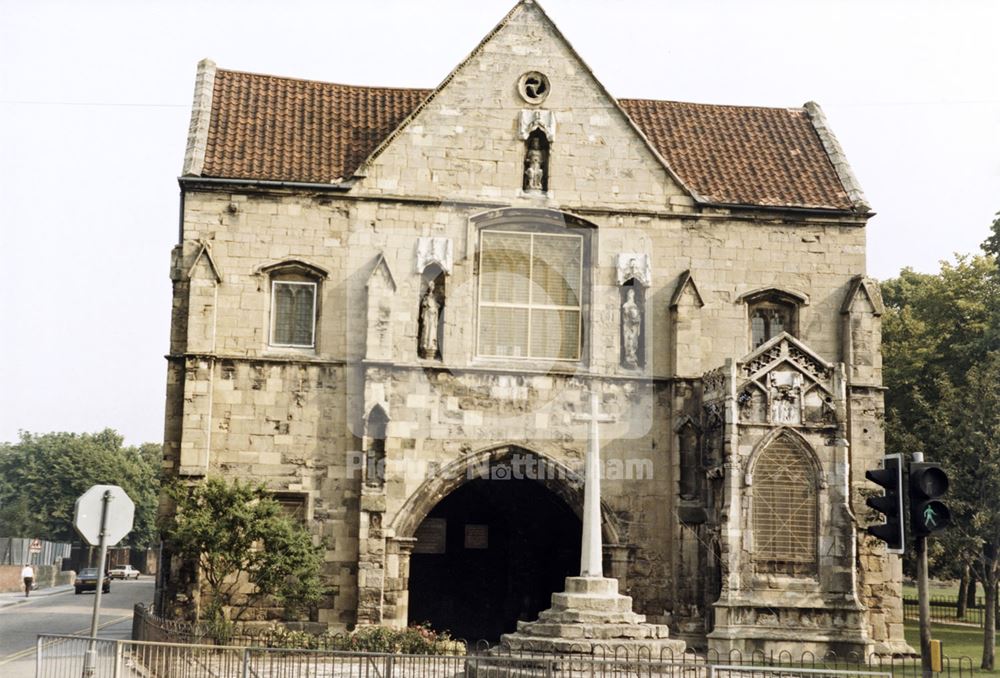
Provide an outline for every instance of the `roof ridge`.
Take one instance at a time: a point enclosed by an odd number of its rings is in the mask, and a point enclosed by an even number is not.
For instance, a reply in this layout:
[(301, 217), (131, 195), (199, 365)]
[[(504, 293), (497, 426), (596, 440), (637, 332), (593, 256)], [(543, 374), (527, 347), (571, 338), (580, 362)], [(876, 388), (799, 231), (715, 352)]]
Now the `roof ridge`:
[(806, 112), (805, 106), (770, 106), (756, 105), (722, 104), (684, 101), (671, 99), (656, 99), (627, 97), (617, 98), (618, 101), (637, 102), (662, 103), (696, 107), (736, 109), (743, 110), (792, 111), (797, 111)]
[[(362, 85), (306, 78), (228, 68), (217, 68), (217, 73), (224, 73), (295, 82), (308, 83), (325, 86), (369, 90), (410, 92), (419, 93), (433, 93), (437, 88), (429, 87)], [(673, 99), (661, 99), (645, 97), (617, 97), (610, 95), (618, 102), (654, 103), (671, 104), (686, 106), (711, 108), (775, 110), (807, 111), (804, 106), (770, 106), (751, 104), (724, 104), (688, 101)]]
[(434, 88), (418, 87), (408, 87), (365, 85), (360, 85), (320, 80), (309, 78), (304, 78), (241, 70), (224, 68), (217, 68), (216, 73), (224, 73), (274, 79), (294, 82), (309, 83), (318, 85), (358, 89), (379, 90), (383, 91), (430, 92)]

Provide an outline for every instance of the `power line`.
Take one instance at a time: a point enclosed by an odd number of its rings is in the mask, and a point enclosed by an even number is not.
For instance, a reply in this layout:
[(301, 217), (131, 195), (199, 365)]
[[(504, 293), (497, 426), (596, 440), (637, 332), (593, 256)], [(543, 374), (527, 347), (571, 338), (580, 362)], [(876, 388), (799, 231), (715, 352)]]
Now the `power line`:
[(19, 100), (0, 100), (0, 104), (13, 105), (67, 106), (82, 107), (118, 107), (141, 108), (191, 108), (188, 104), (133, 103), (123, 102), (85, 102), (63, 101)]

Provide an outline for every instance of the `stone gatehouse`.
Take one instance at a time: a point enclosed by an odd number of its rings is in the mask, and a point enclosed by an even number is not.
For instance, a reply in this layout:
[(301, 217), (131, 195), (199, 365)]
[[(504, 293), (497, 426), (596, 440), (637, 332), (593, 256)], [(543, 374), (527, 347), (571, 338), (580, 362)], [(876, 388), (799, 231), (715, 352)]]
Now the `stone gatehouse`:
[[(181, 186), (181, 235), (172, 257), (173, 315), (168, 368), (165, 461), (170, 473), (189, 480), (211, 474), (260, 479), (327, 544), (324, 574), (332, 592), (314, 618), (333, 627), (425, 621), (467, 638), (493, 638), (539, 612), (579, 563), (581, 481), (587, 426), (579, 417), (594, 391), (613, 422), (601, 424), (605, 569), (635, 601), (635, 609), (697, 647), (749, 650), (889, 651), (903, 649), (899, 562), (865, 536), (864, 474), (883, 454), (879, 294), (865, 274), (865, 228), (871, 212), (818, 105), (776, 109), (613, 98), (536, 3), (524, 0), (513, 8), (435, 90), (358, 87), (226, 70), (200, 62)], [(169, 608), (183, 592), (185, 567), (167, 554), (157, 598)]]

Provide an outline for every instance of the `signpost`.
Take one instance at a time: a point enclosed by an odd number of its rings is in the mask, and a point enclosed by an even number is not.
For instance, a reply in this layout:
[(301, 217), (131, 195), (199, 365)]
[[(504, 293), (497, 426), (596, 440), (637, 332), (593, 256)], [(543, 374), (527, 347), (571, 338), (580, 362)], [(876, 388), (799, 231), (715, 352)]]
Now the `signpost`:
[(88, 544), (99, 547), (98, 572), (90, 635), (91, 641), (85, 656), (83, 677), (88, 678), (94, 675), (96, 668), (96, 639), (103, 585), (107, 546), (116, 544), (131, 531), (134, 519), (135, 505), (121, 487), (112, 485), (94, 485), (77, 499), (75, 507), (73, 527)]

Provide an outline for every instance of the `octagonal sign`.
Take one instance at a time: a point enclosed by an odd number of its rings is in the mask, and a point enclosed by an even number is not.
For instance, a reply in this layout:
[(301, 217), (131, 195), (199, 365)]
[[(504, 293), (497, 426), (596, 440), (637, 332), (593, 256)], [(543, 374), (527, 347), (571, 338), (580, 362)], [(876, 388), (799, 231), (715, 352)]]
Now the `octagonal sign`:
[(94, 485), (78, 498), (75, 505), (74, 520), (74, 527), (84, 540), (91, 545), (100, 545), (100, 540), (102, 512), (105, 501), (105, 495), (108, 494), (106, 523), (105, 521), (106, 545), (111, 546), (116, 544), (132, 530), (136, 506), (121, 487), (112, 485)]

